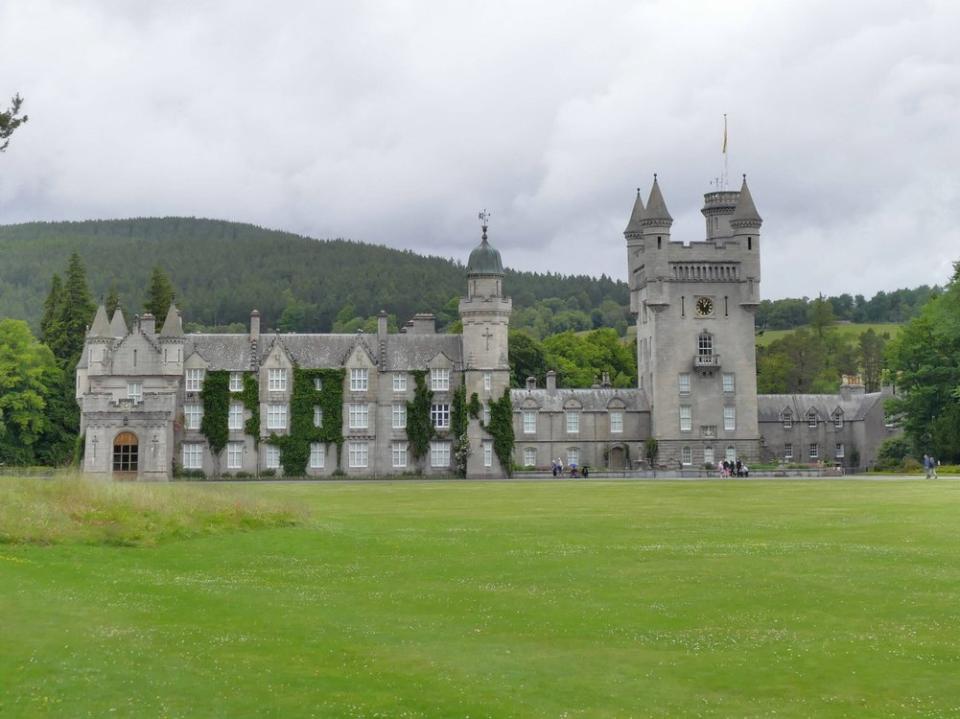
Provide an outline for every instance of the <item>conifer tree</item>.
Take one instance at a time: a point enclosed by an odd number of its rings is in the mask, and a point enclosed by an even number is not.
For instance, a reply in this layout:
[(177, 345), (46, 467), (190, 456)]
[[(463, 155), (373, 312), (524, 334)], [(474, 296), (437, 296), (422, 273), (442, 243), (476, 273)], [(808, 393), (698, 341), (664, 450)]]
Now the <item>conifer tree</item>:
[(120, 304), (119, 295), (115, 284), (111, 283), (105, 303), (108, 317), (112, 318), (116, 310)]
[(19, 95), (15, 95), (12, 99), (10, 108), (5, 111), (0, 110), (0, 152), (4, 152), (9, 144), (9, 138), (12, 134), (19, 126), (28, 121), (28, 116), (19, 116), (23, 100)]
[(60, 309), (57, 320), (50, 326), (50, 336), (43, 338), (53, 352), (62, 368), (75, 364), (82, 351), (87, 328), (93, 317), (96, 309), (87, 284), (84, 266), (78, 254), (74, 252), (69, 259), (66, 279), (61, 289)]
[(56, 323), (60, 321), (63, 288), (61, 279), (59, 274), (55, 273), (52, 278), (50, 290), (44, 303), (44, 310), (40, 325), (41, 334), (40, 337), (41, 341), (49, 347), (51, 340), (56, 333), (55, 327)]
[(145, 310), (153, 314), (161, 323), (174, 299), (174, 290), (169, 278), (160, 265), (156, 265), (153, 270), (148, 288), (147, 300), (145, 304)]

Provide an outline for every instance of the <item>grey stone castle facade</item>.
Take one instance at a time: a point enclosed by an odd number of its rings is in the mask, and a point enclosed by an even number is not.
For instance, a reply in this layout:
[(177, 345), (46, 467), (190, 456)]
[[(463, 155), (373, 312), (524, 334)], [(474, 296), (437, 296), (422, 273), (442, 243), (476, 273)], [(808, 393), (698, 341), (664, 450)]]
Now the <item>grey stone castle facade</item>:
[[(128, 326), (119, 308), (111, 319), (101, 305), (90, 328), (76, 378), (87, 474), (165, 481), (178, 471), (220, 475), (272, 475), (281, 471), (281, 447), (262, 440), (291, 432), (293, 369), (343, 369), (342, 453), (331, 443), (311, 442), (307, 475), (387, 476), (415, 471), (450, 477), (455, 465), (455, 444), (447, 437), (454, 391), (462, 385), (481, 402), (482, 411), (468, 421), (467, 477), (503, 477), (489, 431), (490, 405), (509, 388), (508, 328), (512, 305), (504, 292), (501, 256), (489, 243), (485, 226), (480, 245), (469, 255), (465, 294), (459, 305), (462, 335), (437, 334), (432, 315), (416, 315), (400, 333), (388, 333), (384, 314), (375, 335), (261, 333), (259, 312), (252, 311), (248, 334), (184, 334), (178, 308), (171, 306), (160, 329), (149, 313)], [(761, 220), (745, 180), (740, 190), (707, 193), (702, 211), (706, 220), (706, 240), (686, 243), (671, 240), (672, 220), (655, 176), (646, 205), (638, 194), (625, 232), (631, 309), (637, 320), (638, 388), (614, 390), (605, 380), (592, 389), (558, 389), (555, 374), (548, 373), (545, 386), (510, 390), (515, 438), (514, 465), (548, 469), (553, 459), (599, 468), (626, 469), (642, 465), (646, 439), (658, 439), (658, 463), (669, 468), (715, 464), (725, 459), (870, 464), (881, 440), (897, 430), (884, 422), (882, 394), (864, 394), (862, 386), (846, 383), (839, 395), (757, 395), (753, 317), (760, 298)], [(208, 371), (229, 372), (228, 438), (223, 451), (214, 456), (204, 433), (201, 393)], [(415, 467), (407, 431), (407, 402), (413, 399), (415, 372), (423, 372), (433, 394), (430, 417), (439, 432), (420, 467)], [(246, 375), (257, 378), (260, 425), (256, 438), (247, 432), (252, 412), (243, 395)], [(322, 428), (323, 410), (314, 407), (314, 425)]]

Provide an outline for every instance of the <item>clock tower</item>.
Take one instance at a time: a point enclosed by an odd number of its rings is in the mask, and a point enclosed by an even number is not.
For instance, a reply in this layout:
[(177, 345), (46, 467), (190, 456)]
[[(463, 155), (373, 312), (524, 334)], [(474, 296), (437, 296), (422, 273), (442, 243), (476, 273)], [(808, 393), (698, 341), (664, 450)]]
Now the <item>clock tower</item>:
[(705, 194), (702, 211), (707, 225), (703, 241), (673, 242), (670, 236), (672, 222), (656, 176), (646, 206), (638, 195), (626, 231), (631, 308), (637, 319), (638, 386), (646, 391), (651, 410), (651, 435), (659, 441), (658, 463), (674, 468), (680, 465), (696, 467), (737, 458), (749, 463), (759, 458), (759, 433), (757, 415), (754, 315), (759, 301), (761, 220), (744, 177), (740, 191), (721, 190)]

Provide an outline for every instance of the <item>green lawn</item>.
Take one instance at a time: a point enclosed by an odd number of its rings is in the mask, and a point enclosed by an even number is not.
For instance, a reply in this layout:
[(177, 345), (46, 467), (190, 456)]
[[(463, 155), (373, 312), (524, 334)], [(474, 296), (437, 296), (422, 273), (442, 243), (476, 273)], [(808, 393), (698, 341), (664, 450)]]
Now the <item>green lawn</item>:
[(426, 482), (233, 485), (238, 498), (297, 503), (309, 512), (297, 526), (221, 533), (141, 546), (0, 544), (0, 717), (526, 717), (677, 716), (784, 717), (955, 716), (960, 714), (960, 481), (793, 481), (725, 482)]
[[(833, 327), (833, 331), (845, 336), (849, 336), (855, 341), (859, 339), (859, 335), (871, 328), (880, 335), (887, 334), (891, 340), (896, 337), (902, 328), (903, 324), (893, 323), (836, 323)], [(789, 330), (767, 330), (756, 336), (756, 345), (761, 346), (767, 346), (773, 342), (795, 331), (795, 329)], [(804, 327), (809, 330), (809, 326)]]

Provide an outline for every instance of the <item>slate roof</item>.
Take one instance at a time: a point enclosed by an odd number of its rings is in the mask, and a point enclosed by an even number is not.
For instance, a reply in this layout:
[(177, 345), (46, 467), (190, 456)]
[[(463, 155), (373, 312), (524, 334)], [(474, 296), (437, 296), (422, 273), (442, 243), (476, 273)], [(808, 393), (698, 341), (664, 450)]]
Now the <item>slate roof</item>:
[(579, 401), (584, 411), (606, 411), (610, 402), (616, 398), (623, 401), (627, 409), (635, 411), (650, 411), (645, 391), (640, 389), (599, 388), (587, 389), (562, 389), (550, 390), (540, 388), (536, 389), (511, 389), (511, 401), (516, 411), (520, 411), (525, 400), (533, 398), (540, 410), (558, 412), (563, 411), (565, 403), (572, 398)]
[(883, 393), (853, 394), (846, 399), (840, 394), (776, 394), (758, 395), (758, 421), (763, 422), (782, 422), (781, 412), (786, 408), (790, 408), (795, 422), (804, 421), (809, 411), (815, 408), (821, 420), (828, 420), (838, 407), (843, 411), (845, 421), (863, 420), (876, 404), (884, 399)]
[(112, 319), (110, 323), (110, 330), (113, 337), (118, 338), (125, 337), (128, 333), (128, 328), (121, 310), (119, 306), (118, 306), (115, 311)]
[(737, 204), (731, 219), (731, 223), (741, 222), (753, 224), (757, 224), (762, 223), (762, 219), (759, 215), (746, 182), (746, 176), (744, 176)]
[(673, 219), (668, 211), (661, 191), (659, 187), (658, 181), (655, 174), (653, 183), (644, 214), (644, 220), (653, 221), (667, 221), (672, 222)]
[(634, 206), (627, 226), (623, 233), (642, 233), (642, 220), (644, 216), (644, 206), (640, 192), (640, 188), (637, 188), (637, 194)]
[(112, 337), (110, 326), (105, 306), (101, 303), (97, 309), (93, 323), (88, 332), (87, 337), (107, 338)]

